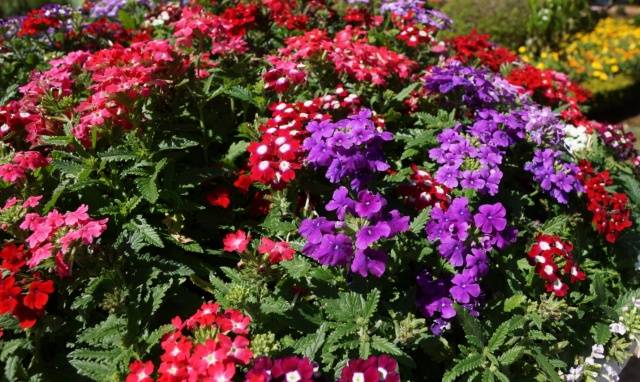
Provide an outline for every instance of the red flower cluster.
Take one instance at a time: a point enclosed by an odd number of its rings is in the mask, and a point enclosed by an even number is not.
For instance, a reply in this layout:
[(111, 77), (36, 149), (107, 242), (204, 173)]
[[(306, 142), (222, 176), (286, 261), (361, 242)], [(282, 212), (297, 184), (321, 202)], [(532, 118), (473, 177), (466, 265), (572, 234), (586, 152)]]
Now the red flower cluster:
[[(537, 274), (546, 282), (545, 288), (548, 292), (552, 292), (559, 297), (564, 297), (567, 293), (569, 289), (567, 279), (571, 283), (585, 280), (586, 276), (578, 267), (578, 265), (574, 262), (572, 253), (573, 245), (569, 242), (562, 241), (558, 236), (542, 234), (538, 234), (535, 242), (528, 253), (529, 259), (535, 265)], [(561, 279), (565, 277), (565, 282)]]
[[(87, 37), (90, 39), (95, 40), (104, 39), (113, 42), (130, 41), (130, 34), (124, 28), (122, 24), (107, 20), (108, 19), (100, 19), (88, 24), (83, 29), (83, 36), (77, 36), (80, 37)], [(99, 45), (95, 44), (90, 48), (96, 47)]]
[(312, 120), (331, 119), (331, 115), (326, 112), (341, 109), (353, 110), (359, 103), (358, 97), (350, 93), (340, 86), (336, 89), (335, 93), (304, 102), (290, 103), (281, 102), (270, 106), (272, 117), (259, 128), (262, 134), (260, 142), (251, 142), (248, 147), (250, 171), (248, 175), (242, 174), (234, 184), (240, 189), (246, 191), (251, 184), (257, 182), (274, 186), (281, 186), (295, 178), (295, 171), (302, 166), (301, 144), (306, 134), (305, 125)]
[[(192, 316), (183, 322), (179, 317), (174, 318), (172, 322), (175, 330), (167, 336), (161, 343), (163, 352), (158, 370), (158, 381), (176, 382), (181, 381), (202, 381), (231, 382), (236, 372), (236, 367), (240, 365), (247, 365), (254, 356), (249, 348), (250, 341), (246, 336), (249, 332), (250, 318), (237, 310), (229, 309), (222, 312), (219, 305), (208, 301)], [(130, 372), (125, 381), (130, 382), (146, 382), (153, 381), (154, 366), (152, 362), (135, 361), (130, 366)], [(204, 342), (195, 340), (193, 336), (196, 332), (207, 335)]]
[(144, 97), (148, 97), (151, 93), (167, 86), (185, 70), (184, 63), (166, 40), (154, 40), (150, 41), (134, 43), (129, 48), (116, 47), (99, 51), (88, 57), (81, 69), (91, 74), (92, 83), (90, 89), (91, 95), (77, 106), (76, 110), (80, 115), (80, 121), (73, 129), (73, 135), (85, 144), (90, 144), (91, 131), (95, 128), (106, 126), (116, 126), (126, 129), (132, 128), (136, 114), (133, 108), (138, 100)]
[(283, 61), (298, 63), (302, 60), (311, 58), (316, 55), (328, 53), (328, 57), (338, 73), (344, 73), (360, 81), (367, 82), (377, 85), (383, 85), (394, 75), (403, 79), (410, 77), (417, 64), (408, 58), (385, 47), (375, 46), (367, 43), (367, 34), (364, 30), (350, 26), (337, 33), (332, 40), (328, 39), (326, 32), (318, 30), (312, 30), (300, 36), (295, 36), (287, 39), (284, 48), (279, 49), (279, 54)]
[(356, 26), (369, 28), (378, 26), (382, 24), (383, 17), (378, 15), (373, 15), (368, 9), (353, 7), (349, 7), (345, 12), (343, 18), (346, 23)]
[[(183, 8), (180, 19), (173, 24), (176, 41), (176, 46), (188, 52), (195, 54), (194, 61), (201, 65), (197, 73), (199, 77), (206, 77), (208, 74), (206, 70), (217, 65), (212, 59), (212, 55), (225, 55), (243, 53), (247, 48), (246, 42), (243, 38), (246, 26), (252, 23), (255, 18), (256, 7), (239, 4), (236, 8), (227, 9), (222, 16), (212, 14), (197, 6)], [(199, 51), (202, 47), (206, 48), (206, 52)]]
[(302, 382), (313, 382), (314, 367), (310, 360), (306, 358), (291, 356), (275, 360), (265, 357), (261, 357), (256, 360), (252, 368), (246, 375), (245, 382), (287, 382), (291, 381)]
[(272, 90), (278, 93), (282, 93), (289, 89), (293, 85), (299, 84), (304, 82), (307, 74), (303, 71), (304, 67), (304, 64), (283, 60), (276, 56), (272, 56), (267, 59), (274, 67), (266, 72), (263, 76), (264, 81), (266, 82), (265, 87), (266, 90)]
[(522, 87), (524, 91), (528, 92), (536, 101), (542, 104), (553, 107), (563, 104), (569, 105), (560, 115), (567, 121), (576, 125), (585, 125), (587, 120), (580, 110), (579, 105), (589, 99), (589, 93), (579, 85), (571, 82), (565, 74), (550, 70), (541, 70), (529, 65), (518, 68), (514, 68), (507, 77), (508, 81), (513, 84)]
[(467, 35), (460, 35), (453, 38), (449, 41), (456, 51), (455, 58), (463, 63), (467, 63), (473, 59), (478, 59), (482, 65), (484, 65), (497, 72), (500, 68), (502, 64), (511, 63), (515, 61), (517, 57), (514, 53), (503, 47), (495, 45), (489, 41), (489, 34), (479, 34), (475, 29)]
[(46, 16), (46, 9), (34, 9), (28, 13), (22, 23), (21, 28), (18, 32), (18, 37), (24, 37), (28, 36), (33, 37), (50, 28), (57, 28), (61, 25), (61, 21), (57, 18), (52, 16)]
[(10, 163), (0, 165), (0, 178), (6, 182), (11, 183), (17, 183), (23, 181), (26, 177), (27, 171), (35, 171), (36, 169), (48, 166), (52, 159), (47, 157), (36, 151), (17, 151), (13, 157)]
[(580, 163), (580, 171), (578, 177), (585, 189), (588, 202), (587, 209), (593, 213), (592, 223), (593, 223), (597, 232), (604, 236), (607, 241), (611, 243), (615, 243), (621, 233), (632, 226), (631, 216), (631, 212), (628, 206), (628, 196), (624, 193), (611, 193), (605, 188), (612, 185), (613, 181), (607, 171), (597, 173), (589, 162), (582, 160)]
[[(270, 16), (277, 25), (284, 27), (290, 30), (297, 29), (305, 29), (309, 20), (308, 16), (302, 14), (296, 13), (298, 2), (297, 0), (262, 0), (262, 5), (266, 7), (269, 11)], [(310, 1), (309, 3), (314, 3), (314, 1)]]
[(398, 188), (398, 192), (403, 198), (406, 203), (419, 210), (432, 206), (446, 210), (451, 199), (450, 193), (450, 189), (444, 185), (438, 182), (427, 172), (418, 168), (416, 164), (411, 165), (413, 173), (410, 179), (410, 183), (403, 185)]
[(400, 382), (400, 377), (396, 360), (389, 356), (384, 355), (378, 356), (371, 356), (365, 360), (361, 359), (350, 360), (342, 370), (340, 378), (338, 382)]
[(607, 146), (613, 150), (617, 158), (623, 160), (627, 160), (638, 154), (634, 146), (636, 139), (635, 135), (629, 131), (625, 131), (623, 124), (602, 124), (594, 121), (590, 124), (597, 132)]
[(410, 47), (416, 47), (420, 45), (428, 45), (432, 41), (433, 37), (434, 28), (425, 27), (419, 24), (415, 24), (404, 27), (396, 36), (396, 39), (402, 41)]

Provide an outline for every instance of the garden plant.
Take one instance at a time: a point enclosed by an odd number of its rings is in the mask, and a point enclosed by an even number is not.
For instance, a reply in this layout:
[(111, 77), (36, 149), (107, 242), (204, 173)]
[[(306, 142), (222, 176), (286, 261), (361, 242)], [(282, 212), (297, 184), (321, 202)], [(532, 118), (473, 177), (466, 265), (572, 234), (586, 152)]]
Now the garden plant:
[(96, 0), (77, 8), (52, 4), (0, 21), (0, 354), (4, 381), (248, 381), (252, 382), (549, 381), (616, 380), (620, 368), (640, 346), (640, 179), (640, 160), (632, 135), (619, 126), (591, 120), (582, 112), (590, 94), (563, 73), (532, 66), (484, 34), (444, 35), (452, 19), (423, 1), (225, 0), (164, 1)]

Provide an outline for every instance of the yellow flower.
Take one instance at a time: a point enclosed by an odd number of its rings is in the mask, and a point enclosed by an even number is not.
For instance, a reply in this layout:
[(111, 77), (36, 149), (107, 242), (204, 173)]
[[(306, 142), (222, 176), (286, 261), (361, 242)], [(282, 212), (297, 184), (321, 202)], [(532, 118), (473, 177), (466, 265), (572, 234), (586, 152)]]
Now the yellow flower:
[(615, 65), (611, 66), (611, 70), (614, 74), (615, 73), (619, 72), (620, 69), (618, 65)]

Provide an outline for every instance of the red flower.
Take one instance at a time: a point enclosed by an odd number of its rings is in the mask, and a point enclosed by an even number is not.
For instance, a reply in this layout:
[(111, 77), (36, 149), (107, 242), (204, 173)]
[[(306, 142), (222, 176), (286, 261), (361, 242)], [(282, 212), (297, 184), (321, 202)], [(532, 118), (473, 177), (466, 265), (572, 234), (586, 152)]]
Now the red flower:
[(0, 314), (10, 313), (14, 311), (18, 305), (19, 302), (18, 299), (22, 291), (22, 290), (19, 286), (15, 285), (15, 276), (11, 275), (1, 280), (0, 281)]
[(227, 188), (223, 187), (216, 187), (214, 190), (207, 194), (207, 199), (210, 205), (214, 206), (218, 206), (227, 209), (230, 203), (229, 192)]
[(225, 236), (223, 240), (224, 247), (224, 251), (242, 253), (246, 250), (247, 246), (250, 241), (250, 237), (243, 230), (239, 230), (234, 233), (230, 233)]
[(366, 360), (360, 359), (350, 360), (342, 370), (339, 382), (379, 382), (381, 376), (378, 370), (376, 357), (371, 357)]
[(139, 360), (135, 360), (129, 367), (129, 374), (124, 382), (152, 382), (151, 374), (153, 373), (154, 369), (153, 363), (151, 361), (143, 362)]
[(25, 264), (25, 254), (23, 245), (17, 246), (13, 243), (9, 243), (4, 246), (0, 252), (0, 259), (2, 259), (1, 267), (7, 270), (12, 273), (19, 271)]
[(309, 360), (305, 358), (301, 358), (293, 356), (289, 356), (275, 361), (272, 370), (272, 376), (276, 378), (282, 378), (286, 381), (312, 382), (313, 372), (313, 366)]
[(48, 301), (49, 296), (54, 290), (54, 285), (52, 280), (48, 280), (46, 281), (34, 281), (30, 284), (27, 295), (24, 297), (23, 302), (25, 306), (34, 310), (42, 310)]
[(292, 260), (295, 250), (290, 247), (289, 243), (285, 242), (275, 242), (268, 238), (264, 237), (261, 240), (258, 250), (259, 253), (267, 255), (268, 259), (271, 264), (276, 264), (282, 261)]
[(568, 278), (571, 283), (586, 280), (586, 275), (579, 268), (573, 259), (572, 252), (573, 246), (570, 242), (560, 240), (559, 236), (551, 235), (541, 234), (536, 237), (535, 242), (528, 252), (529, 259), (535, 266), (535, 270), (539, 277), (545, 281), (545, 289), (549, 292), (553, 292), (556, 296), (561, 297), (565, 296), (569, 289), (567, 283), (562, 281)]

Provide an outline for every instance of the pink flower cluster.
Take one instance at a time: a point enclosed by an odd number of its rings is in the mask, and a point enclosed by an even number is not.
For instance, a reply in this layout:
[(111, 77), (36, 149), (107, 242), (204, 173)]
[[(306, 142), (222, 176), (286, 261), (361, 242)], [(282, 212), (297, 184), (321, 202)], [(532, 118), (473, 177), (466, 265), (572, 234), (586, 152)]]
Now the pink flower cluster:
[(19, 228), (25, 231), (30, 235), (26, 239), (31, 255), (26, 264), (33, 269), (43, 261), (52, 257), (55, 257), (56, 271), (61, 277), (69, 274), (71, 270), (65, 256), (70, 255), (82, 245), (89, 246), (106, 230), (108, 219), (94, 220), (87, 214), (88, 209), (87, 205), (82, 205), (75, 211), (61, 213), (55, 209), (45, 216), (32, 212), (26, 214)]
[[(237, 310), (229, 309), (222, 311), (217, 303), (207, 302), (192, 316), (183, 322), (178, 316), (172, 320), (174, 331), (165, 337), (161, 343), (163, 351), (158, 371), (158, 381), (205, 381), (228, 382), (232, 381), (237, 371), (238, 366), (246, 365), (251, 361), (253, 354), (249, 348), (250, 342), (246, 336), (249, 332), (250, 318)], [(144, 362), (137, 360), (130, 365), (130, 372), (125, 382), (146, 382), (153, 381), (154, 366), (151, 361)], [(205, 339), (196, 341), (195, 336)]]
[(253, 142), (248, 146), (249, 158), (249, 175), (242, 174), (235, 184), (240, 190), (247, 190), (250, 185), (256, 182), (271, 185), (275, 187), (284, 185), (295, 178), (295, 171), (302, 166), (301, 144), (306, 135), (305, 125), (312, 120), (318, 121), (327, 120), (332, 116), (328, 112), (342, 109), (353, 110), (359, 103), (359, 99), (356, 95), (349, 93), (344, 87), (339, 86), (334, 93), (325, 96), (302, 102), (290, 103), (281, 102), (269, 106), (273, 116), (259, 128), (262, 134), (260, 142)]
[[(257, 7), (240, 4), (233, 8), (228, 8), (222, 16), (210, 13), (198, 6), (186, 7), (182, 9), (181, 17), (173, 26), (176, 39), (176, 46), (190, 53), (194, 53), (197, 62), (201, 65), (198, 69), (198, 75), (205, 78), (207, 74), (206, 69), (216, 66), (211, 55), (223, 55), (243, 53), (247, 50), (247, 45), (244, 39), (245, 27), (253, 23)], [(202, 52), (203, 48), (207, 52)]]
[[(257, 250), (266, 260), (270, 264), (276, 264), (285, 261), (292, 260), (295, 253), (295, 251), (287, 241), (275, 241), (263, 236)], [(251, 236), (247, 234), (242, 230), (235, 231), (237, 232), (227, 234), (223, 239), (224, 251), (231, 252), (237, 252), (239, 255), (245, 252), (251, 240)]]
[(46, 157), (39, 152), (35, 151), (17, 151), (14, 155), (10, 163), (0, 165), (0, 178), (6, 182), (11, 183), (19, 183), (25, 179), (28, 171), (35, 171), (36, 169), (48, 166), (51, 161), (51, 158)]
[[(366, 31), (349, 25), (337, 33), (333, 39), (329, 39), (325, 31), (315, 29), (307, 32), (303, 35), (288, 38), (285, 42), (285, 47), (280, 49), (278, 58), (271, 57), (269, 61), (276, 66), (284, 67), (284, 62), (290, 62), (289, 66), (296, 67), (299, 71), (301, 60), (311, 59), (318, 55), (326, 53), (328, 58), (334, 66), (336, 72), (346, 74), (359, 81), (368, 82), (378, 86), (385, 85), (392, 75), (402, 79), (409, 78), (418, 64), (405, 56), (384, 47), (368, 44)], [(286, 91), (284, 80), (279, 91)]]
[(154, 91), (158, 91), (174, 81), (185, 70), (183, 63), (167, 40), (153, 40), (144, 42), (133, 43), (130, 47), (124, 48), (120, 46), (99, 51), (88, 57), (81, 69), (91, 74), (92, 83), (90, 87), (91, 95), (79, 104), (76, 110), (80, 115), (80, 121), (73, 129), (73, 134), (81, 141), (86, 144), (90, 143), (90, 134), (93, 129), (110, 124), (126, 129), (133, 127), (135, 116), (134, 104), (142, 98), (147, 97)]

